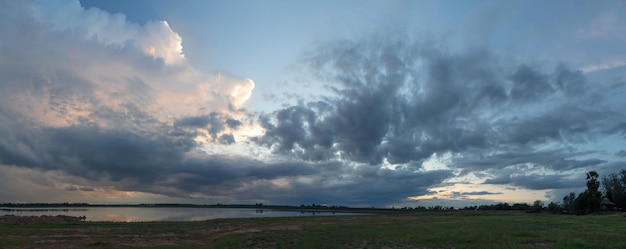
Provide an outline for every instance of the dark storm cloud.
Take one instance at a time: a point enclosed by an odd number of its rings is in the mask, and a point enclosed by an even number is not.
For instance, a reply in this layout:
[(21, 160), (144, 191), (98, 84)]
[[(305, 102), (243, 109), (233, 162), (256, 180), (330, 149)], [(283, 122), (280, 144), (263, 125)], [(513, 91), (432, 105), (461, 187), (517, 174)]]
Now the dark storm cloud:
[(219, 137), (218, 142), (221, 144), (231, 144), (235, 143), (235, 139), (233, 135), (231, 134), (224, 134)]
[[(214, 116), (205, 115), (205, 116), (186, 117), (176, 121), (176, 124), (181, 126), (185, 126), (199, 128), (204, 128), (208, 126), (208, 125), (214, 123), (216, 120)], [(217, 124), (218, 127), (222, 127), (222, 126), (221, 122)]]
[(555, 83), (556, 87), (564, 92), (569, 95), (583, 95), (588, 87), (587, 83), (587, 79), (581, 71), (568, 68), (565, 64), (560, 64), (555, 71)]
[(543, 114), (536, 116), (532, 114), (522, 120), (517, 117), (511, 120), (506, 120), (499, 124), (501, 128), (505, 133), (507, 137), (503, 137), (507, 142), (516, 144), (543, 143), (552, 141), (577, 140), (583, 139), (591, 133), (593, 135), (593, 130), (598, 128), (598, 122), (609, 119), (604, 112), (598, 112), (598, 109), (591, 109), (584, 107), (580, 107), (577, 105), (563, 105), (555, 108)]
[[(0, 8), (0, 30), (14, 35), (0, 43), (0, 88), (0, 167), (6, 171), (38, 172), (45, 179), (32, 183), (71, 192), (128, 191), (157, 194), (171, 197), (202, 198), (247, 202), (254, 200), (283, 204), (322, 203), (381, 206), (393, 202), (403, 201), (409, 196), (425, 194), (430, 187), (454, 175), (448, 170), (422, 172), (409, 167), (392, 170), (366, 164), (335, 160), (336, 147), (347, 157), (359, 162), (378, 163), (391, 148), (381, 146), (390, 124), (399, 121), (389, 112), (409, 109), (392, 109), (407, 100), (392, 100), (402, 84), (395, 83), (372, 87), (358, 80), (345, 79), (354, 89), (340, 87), (335, 90), (352, 98), (337, 105), (325, 100), (285, 109), (277, 112), (279, 122), (267, 115), (261, 125), (267, 128), (267, 136), (256, 140), (284, 153), (292, 152), (307, 160), (285, 157), (273, 160), (226, 154), (207, 154), (216, 146), (237, 143), (233, 133), (249, 122), (238, 118), (237, 114), (252, 116), (257, 114), (236, 112), (241, 110), (219, 108), (229, 106), (217, 101), (205, 100), (217, 94), (220, 87), (227, 89), (233, 85), (220, 76), (220, 85), (207, 85), (209, 89), (205, 95), (194, 95), (199, 87), (193, 84), (203, 82), (207, 79), (188, 78), (177, 70), (192, 70), (181, 64), (170, 68), (163, 59), (145, 55), (142, 48), (130, 41), (123, 44), (106, 46), (99, 42), (107, 37), (84, 37), (80, 28), (57, 32), (24, 13), (29, 2)], [(388, 52), (379, 56), (387, 62), (388, 77), (400, 79), (407, 71), (401, 59), (395, 58), (393, 46)], [(372, 70), (378, 65), (363, 63), (354, 67), (350, 62), (362, 55), (356, 53), (342, 63), (356, 74), (362, 66)], [(421, 112), (436, 115), (439, 106), (432, 104)], [(397, 148), (398, 162), (409, 156), (412, 150), (404, 152)], [(58, 183), (50, 175), (50, 171), (69, 182)], [(181, 81), (182, 89), (170, 85), (170, 80)], [(445, 88), (432, 90), (444, 94), (452, 90)], [(171, 97), (170, 89), (181, 96)], [(13, 12), (24, 15), (4, 15)], [(191, 115), (187, 113), (208, 113), (200, 115)], [(217, 148), (223, 150), (240, 147)], [(343, 115), (327, 115), (336, 112)]]
[[(43, 170), (58, 170), (77, 177), (90, 180), (96, 185), (100, 182), (114, 183), (117, 190), (137, 191), (174, 196), (186, 197), (194, 193), (209, 195), (231, 194), (235, 196), (241, 194), (233, 190), (255, 180), (271, 180), (283, 177), (305, 176), (319, 173), (311, 164), (301, 163), (267, 163), (235, 156), (217, 155), (210, 156), (206, 155), (190, 156), (196, 145), (193, 134), (182, 130), (157, 130), (153, 133), (140, 133), (127, 129), (112, 130), (98, 127), (74, 126), (61, 128), (41, 127), (30, 127), (26, 130), (31, 137), (17, 136), (11, 137), (6, 135), (16, 131), (0, 130), (4, 136), (3, 144), (15, 144), (11, 146), (1, 146), (0, 164), (4, 164)], [(86, 189), (68, 189), (86, 191)], [(225, 136), (224, 140), (233, 139)]]
[[(120, 110), (102, 107), (86, 120), (105, 120), (116, 125), (112, 128), (105, 128), (89, 122), (67, 127), (47, 127), (34, 124), (27, 126), (15, 122), (27, 118), (14, 113), (10, 121), (7, 115), (0, 116), (7, 121), (2, 123), (3, 127), (12, 127), (0, 130), (3, 137), (1, 163), (45, 171), (54, 170), (87, 180), (96, 186), (113, 184), (117, 190), (138, 191), (176, 197), (189, 197), (195, 194), (211, 196), (225, 196), (239, 200), (253, 200), (260, 199), (277, 203), (333, 203), (337, 205), (370, 205), (379, 206), (404, 200), (408, 196), (425, 194), (430, 186), (454, 175), (449, 171), (416, 172), (411, 170), (389, 170), (365, 165), (352, 167), (340, 162), (312, 163), (293, 161), (271, 163), (236, 156), (218, 155), (192, 155), (197, 144), (194, 140), (196, 132), (186, 128), (196, 125), (210, 125), (210, 116), (184, 118), (173, 126), (160, 123), (149, 114), (135, 108)], [(69, 191), (89, 191), (88, 187), (72, 186), (65, 187)], [(271, 181), (283, 179), (289, 182), (287, 187), (278, 186)], [(233, 136), (228, 134), (220, 137), (229, 143)], [(128, 124), (123, 120), (135, 120)], [(299, 181), (303, 176), (309, 180)]]
[(621, 122), (623, 123), (619, 123), (612, 127), (609, 132), (615, 133), (619, 133), (625, 136), (626, 138), (626, 122)]
[(226, 118), (219, 113), (213, 112), (209, 114), (201, 116), (185, 117), (177, 120), (176, 125), (191, 127), (198, 128), (207, 128), (210, 134), (214, 135), (224, 130), (224, 127), (226, 122)]
[[(244, 196), (240, 189), (256, 181), (271, 181), (282, 178), (303, 177), (318, 173), (319, 169), (308, 163), (290, 162), (265, 162), (244, 157), (222, 154), (208, 155), (202, 151), (196, 139), (203, 128), (216, 143), (229, 144), (236, 142), (232, 131), (240, 128), (244, 123), (231, 115), (235, 110), (221, 111), (219, 107), (228, 105), (216, 101), (193, 103), (198, 106), (218, 105), (207, 115), (190, 116), (183, 113), (167, 116), (159, 101), (170, 104), (169, 98), (159, 99), (158, 89), (170, 89), (160, 84), (163, 77), (180, 76), (181, 85), (189, 85), (193, 89), (206, 79), (186, 78), (178, 72), (196, 72), (184, 65), (168, 68), (164, 61), (147, 56), (132, 41), (119, 46), (106, 46), (98, 42), (96, 37), (83, 38), (81, 31), (54, 32), (44, 23), (30, 15), (28, 2), (10, 3), (0, 2), (0, 30), (10, 38), (0, 42), (0, 109), (0, 166), (7, 172), (18, 169), (27, 169), (42, 173), (55, 172), (80, 183), (59, 187), (68, 191), (91, 191), (100, 187), (181, 197), (204, 196), (208, 198), (230, 196), (234, 199)], [(231, 87), (234, 83), (221, 76), (220, 87)], [(45, 178), (34, 183), (51, 187), (66, 183), (47, 183)], [(185, 94), (179, 98), (193, 97), (184, 88), (173, 88)], [(199, 101), (222, 93), (213, 91)], [(253, 199), (273, 198), (266, 193)]]
[[(256, 199), (260, 198), (280, 203), (334, 203), (342, 205), (360, 205), (365, 204), (378, 206), (402, 200), (408, 196), (425, 194), (430, 186), (437, 184), (453, 175), (450, 171), (417, 172), (410, 170), (391, 170), (368, 166), (349, 167), (339, 162), (318, 163), (314, 164), (295, 161), (280, 163), (269, 163), (240, 157), (220, 155), (206, 156), (188, 156), (195, 145), (190, 134), (180, 130), (167, 132), (158, 131), (154, 134), (138, 134), (123, 130), (107, 130), (95, 127), (71, 127), (56, 129), (42, 129), (37, 144), (27, 144), (27, 147), (34, 148), (38, 151), (45, 151), (45, 164), (21, 165), (44, 170), (60, 170), (69, 174), (96, 182), (113, 182), (118, 190), (138, 191), (180, 197), (187, 197), (198, 193), (210, 196), (226, 196), (244, 199)], [(289, 183), (289, 187), (280, 187), (271, 182), (278, 179), (286, 179)], [(255, 182), (259, 185), (249, 188), (245, 187)], [(305, 181), (297, 181), (301, 177), (309, 178)]]
[[(0, 163), (3, 171), (50, 172), (78, 180), (59, 187), (67, 191), (97, 192), (104, 188), (123, 191), (137, 191), (175, 197), (219, 199), (240, 202), (259, 200), (281, 204), (302, 204), (319, 203), (379, 206), (407, 201), (406, 197), (432, 194), (432, 187), (452, 186), (444, 180), (471, 172), (490, 177), (483, 183), (511, 185), (532, 189), (566, 188), (582, 182), (565, 174), (597, 166), (605, 170), (619, 167), (594, 151), (575, 148), (602, 135), (626, 134), (623, 99), (626, 86), (593, 84), (579, 71), (560, 64), (554, 68), (499, 58), (483, 50), (461, 52), (449, 51), (443, 46), (390, 38), (375, 38), (362, 41), (329, 42), (308, 54), (305, 63), (317, 81), (327, 83), (328, 95), (263, 114), (234, 110), (232, 91), (248, 85), (229, 81), (229, 77), (204, 74), (188, 66), (178, 50), (179, 40), (162, 40), (160, 36), (140, 37), (147, 28), (92, 10), (78, 18), (93, 17), (89, 13), (100, 14), (88, 24), (111, 23), (119, 19), (119, 29), (104, 29), (85, 39), (90, 27), (57, 19), (60, 30), (51, 31), (44, 15), (34, 18), (28, 10), (32, 2), (0, 3), (0, 32), (6, 35), (0, 45)], [(253, 123), (240, 116), (257, 116), (265, 134), (254, 139), (257, 144), (234, 140), (237, 131)], [(147, 41), (173, 45), (174, 64), (167, 64), (166, 58), (145, 54)], [(421, 165), (434, 155), (450, 155), (449, 169), (433, 170)], [(177, 34), (162, 23), (152, 23), (167, 38), (177, 38)], [(499, 194), (485, 191), (460, 192), (460, 196)], [(558, 174), (526, 173), (530, 169), (542, 168)], [(280, 156), (266, 155), (258, 144), (269, 147)], [(36, 183), (47, 186), (56, 186), (50, 178)], [(122, 40), (108, 44), (107, 38)]]
[[(332, 144), (331, 136), (332, 132), (330, 129), (317, 129), (315, 123), (316, 119), (315, 112), (306, 107), (300, 106), (294, 106), (280, 111), (276, 114), (279, 119), (277, 123), (271, 123), (265, 116), (261, 120), (261, 124), (266, 130), (266, 136), (257, 141), (263, 144), (275, 147), (276, 150), (285, 153), (292, 151), (295, 149), (301, 149), (300, 156), (306, 160), (319, 161), (329, 160), (332, 156), (329, 149)], [(306, 134), (305, 127), (311, 127), (310, 133)]]
[(226, 121), (227, 126), (232, 129), (236, 129), (240, 127), (243, 123), (241, 121), (231, 118), (227, 118)]
[(145, 136), (125, 130), (105, 130), (97, 128), (83, 127), (69, 127), (54, 129), (45, 129), (41, 136), (49, 138), (49, 148), (44, 149), (49, 153), (48, 164), (42, 165), (64, 170), (74, 175), (78, 175), (96, 180), (101, 177), (105, 177), (114, 181), (119, 181), (129, 177), (137, 177), (151, 179), (152, 175), (145, 169), (157, 170), (172, 166), (182, 161), (184, 153), (192, 149), (195, 144), (191, 137), (184, 134), (171, 135), (167, 134), (161, 135)]
[(533, 190), (559, 189), (568, 188), (580, 187), (582, 182), (580, 178), (570, 179), (563, 175), (547, 175), (529, 174), (531, 175), (512, 176), (508, 175), (504, 175), (496, 178), (488, 179), (482, 183), (487, 184), (504, 184), (522, 187)]
[(209, 133), (213, 140), (223, 141), (235, 141), (231, 134), (230, 136), (227, 134), (220, 135), (221, 132), (225, 131), (226, 127), (232, 129), (236, 129), (242, 125), (242, 122), (230, 117), (226, 114), (215, 112), (213, 112), (207, 115), (187, 117), (182, 118), (176, 121), (174, 125), (185, 127), (200, 128), (204, 128)]
[(326, 203), (330, 205), (350, 205), (354, 206), (371, 205), (378, 206), (405, 201), (408, 196), (422, 195), (427, 194), (430, 186), (437, 184), (454, 175), (449, 171), (416, 172), (411, 170), (391, 170), (368, 166), (363, 166), (355, 168), (347, 167), (338, 162), (315, 164), (316, 168), (320, 166), (325, 168), (310, 176), (310, 182), (293, 181), (288, 188), (280, 188), (267, 184), (262, 184), (257, 187), (246, 192), (253, 196), (270, 196), (288, 203), (303, 204), (314, 204)]
[(534, 69), (526, 65), (520, 65), (510, 78), (512, 80), (513, 86), (510, 93), (511, 98), (515, 100), (522, 101), (529, 101), (543, 97), (549, 94), (554, 90), (549, 82), (548, 83), (547, 77)]
[[(385, 160), (391, 164), (420, 163), (435, 153), (439, 155), (449, 152), (457, 154), (452, 166), (462, 169), (463, 174), (477, 170), (497, 169), (512, 165), (531, 164), (558, 171), (595, 167), (607, 161), (590, 151), (578, 151), (575, 146), (605, 135), (618, 134), (623, 130), (619, 126), (626, 118), (605, 86), (600, 84), (591, 90), (588, 79), (579, 71), (558, 63), (553, 69), (523, 64), (518, 65), (480, 50), (463, 53), (451, 54), (427, 44), (413, 43), (387, 38), (367, 41), (346, 41), (327, 44), (310, 53), (307, 62), (318, 79), (325, 81), (333, 93), (317, 101), (305, 102), (263, 115), (260, 120), (267, 133), (255, 141), (272, 148), (277, 153), (294, 155), (308, 161), (343, 160), (378, 165)], [(570, 185), (550, 176), (531, 181), (531, 177), (511, 179), (504, 177), (487, 182), (519, 185), (532, 189), (559, 188)], [(562, 144), (562, 149), (539, 149), (551, 143)]]
[(592, 152), (569, 152), (565, 150), (544, 150), (540, 151), (530, 150), (517, 150), (488, 155), (480, 155), (478, 152), (473, 155), (468, 155), (464, 158), (454, 160), (453, 164), (461, 168), (469, 171), (476, 170), (496, 169), (510, 166), (530, 164), (534, 165), (541, 166), (559, 171), (573, 170), (588, 167), (596, 167), (607, 161), (599, 159), (575, 159), (578, 157), (583, 157), (588, 156)]

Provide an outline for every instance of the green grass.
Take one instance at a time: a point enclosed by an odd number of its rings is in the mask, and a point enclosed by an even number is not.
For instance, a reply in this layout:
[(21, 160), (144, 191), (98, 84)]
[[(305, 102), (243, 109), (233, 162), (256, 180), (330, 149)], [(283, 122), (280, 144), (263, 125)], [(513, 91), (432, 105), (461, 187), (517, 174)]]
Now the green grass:
[(626, 248), (626, 216), (617, 213), (582, 216), (535, 214), (524, 214), (513, 212), (483, 212), (433, 213), (390, 214), (355, 216), (342, 216), (238, 219), (225, 219), (200, 222), (156, 222), (134, 223), (94, 222), (19, 225), (11, 224), (0, 224), (0, 248), (124, 248), (133, 247), (156, 248)]

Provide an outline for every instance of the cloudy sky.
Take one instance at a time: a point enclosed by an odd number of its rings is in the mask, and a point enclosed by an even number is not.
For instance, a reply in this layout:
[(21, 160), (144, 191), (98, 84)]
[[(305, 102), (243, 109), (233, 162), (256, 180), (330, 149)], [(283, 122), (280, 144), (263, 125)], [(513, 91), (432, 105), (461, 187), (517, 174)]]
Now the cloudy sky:
[(560, 201), (566, 193), (585, 189), (584, 173), (593, 169), (604, 175), (626, 168), (626, 27), (626, 1), (245, 1), (108, 1), (102, 0), (0, 1), (0, 7), (0, 202), (181, 203), (212, 204), (216, 203), (317, 204), (364, 206), (470, 205), (494, 202)]

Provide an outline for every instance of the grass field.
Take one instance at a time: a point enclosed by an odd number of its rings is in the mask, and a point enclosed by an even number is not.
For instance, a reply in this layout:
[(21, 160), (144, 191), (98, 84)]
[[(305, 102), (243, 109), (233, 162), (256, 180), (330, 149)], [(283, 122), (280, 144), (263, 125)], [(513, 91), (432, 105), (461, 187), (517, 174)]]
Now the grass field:
[(133, 223), (95, 222), (61, 223), (20, 225), (14, 224), (0, 224), (0, 248), (121, 248), (136, 247), (159, 248), (626, 248), (626, 215), (619, 213), (579, 216), (517, 213), (518, 212), (473, 213), (469, 212), (437, 213), (381, 214), (374, 215), (276, 218), (231, 219), (213, 220), (198, 222), (155, 222)]

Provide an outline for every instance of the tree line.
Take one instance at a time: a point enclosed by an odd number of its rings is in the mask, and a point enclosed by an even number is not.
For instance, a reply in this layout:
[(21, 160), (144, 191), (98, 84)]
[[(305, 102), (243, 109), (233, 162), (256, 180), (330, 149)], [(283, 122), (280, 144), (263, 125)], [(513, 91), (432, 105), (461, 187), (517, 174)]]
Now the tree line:
[(600, 183), (600, 175), (595, 171), (590, 171), (586, 173), (586, 189), (577, 195), (575, 192), (571, 192), (563, 197), (563, 203), (551, 202), (546, 206), (539, 200), (536, 200), (533, 205), (528, 207), (528, 212), (535, 212), (548, 211), (554, 213), (564, 213), (580, 215), (589, 214), (603, 210), (618, 210), (622, 211), (626, 210), (626, 169), (623, 169), (616, 173), (612, 173), (602, 178)]
[(553, 213), (564, 213), (580, 215), (594, 213), (603, 209), (626, 211), (626, 169), (623, 169), (616, 173), (612, 173), (602, 178), (600, 183), (600, 175), (595, 171), (590, 171), (586, 173), (586, 190), (578, 194), (571, 192), (563, 197), (563, 203), (551, 202), (546, 206), (541, 200), (537, 200), (531, 205), (524, 203), (518, 203), (512, 204), (506, 203), (500, 203), (488, 205), (483, 205), (467, 206), (459, 210), (521, 210), (529, 212), (541, 212), (545, 211)]
[(602, 182), (599, 181), (599, 174), (593, 170), (586, 173), (586, 186), (587, 186), (586, 190), (577, 195), (573, 192), (563, 197), (563, 203), (561, 207), (563, 211), (580, 215), (593, 213), (599, 211), (603, 208), (609, 209), (626, 210), (626, 169), (622, 169), (617, 173), (612, 173), (602, 178)]

